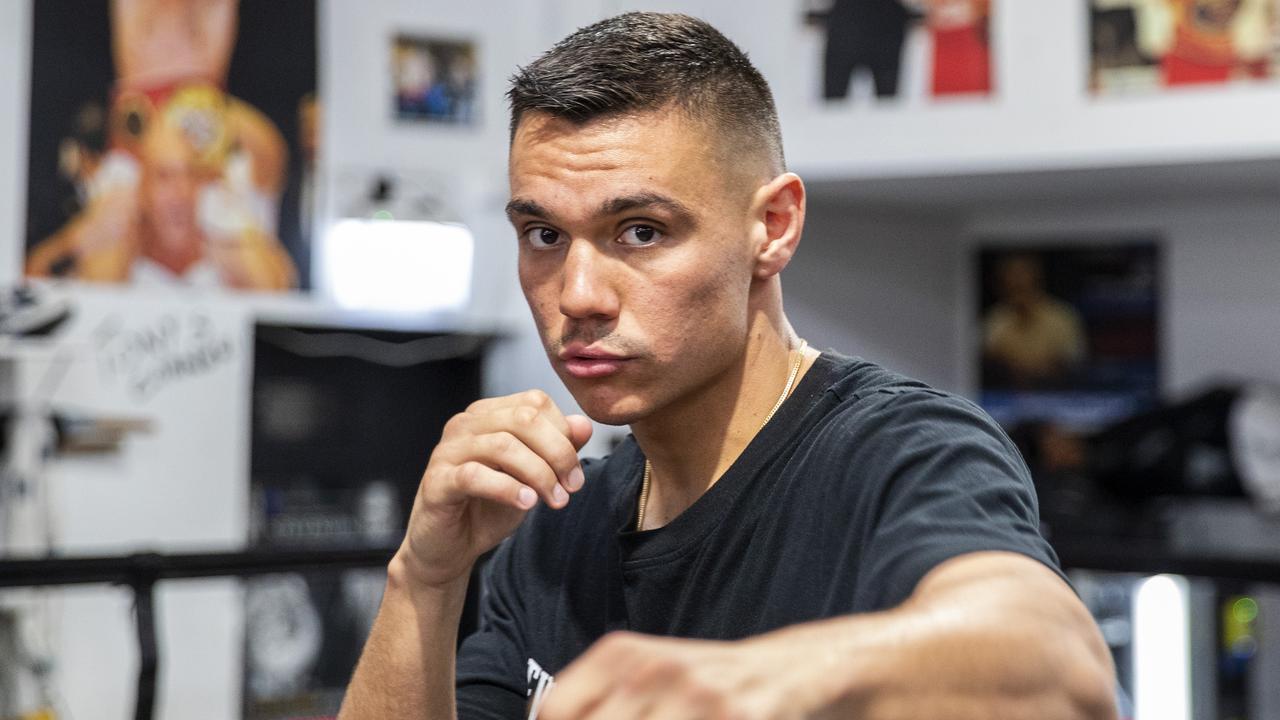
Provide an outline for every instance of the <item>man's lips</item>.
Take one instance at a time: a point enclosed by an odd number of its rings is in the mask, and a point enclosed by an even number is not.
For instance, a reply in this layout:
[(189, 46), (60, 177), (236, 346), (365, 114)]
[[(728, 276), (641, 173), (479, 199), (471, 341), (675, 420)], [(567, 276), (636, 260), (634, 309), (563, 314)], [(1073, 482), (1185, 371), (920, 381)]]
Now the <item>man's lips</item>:
[(560, 358), (569, 374), (578, 378), (600, 378), (619, 372), (622, 368), (631, 358), (602, 349), (578, 344), (571, 344), (563, 349), (559, 354)]

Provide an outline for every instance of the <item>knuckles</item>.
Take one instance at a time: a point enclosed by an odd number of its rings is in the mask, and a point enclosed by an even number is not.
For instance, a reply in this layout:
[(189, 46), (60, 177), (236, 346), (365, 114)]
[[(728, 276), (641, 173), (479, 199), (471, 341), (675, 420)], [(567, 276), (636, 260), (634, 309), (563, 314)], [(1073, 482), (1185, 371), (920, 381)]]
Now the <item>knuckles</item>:
[(542, 410), (549, 409), (553, 404), (548, 394), (542, 390), (536, 389), (532, 389), (521, 393), (521, 400), (526, 404), (538, 410)]
[(504, 431), (499, 431), (488, 436), (491, 450), (497, 456), (506, 456), (516, 450), (520, 442), (512, 433)]
[(632, 652), (635, 647), (641, 644), (640, 638), (637, 634), (624, 631), (613, 631), (604, 635), (589, 648), (589, 654), (593, 656), (600, 656), (611, 659)]
[(481, 468), (480, 464), (472, 461), (468, 461), (460, 465), (455, 468), (455, 478), (459, 486), (465, 488), (473, 487), (479, 479)]
[[(738, 695), (699, 664), (698, 658), (688, 652), (686, 647), (669, 645), (663, 641), (624, 631), (617, 631), (601, 637), (581, 659), (582, 664), (601, 668), (615, 679), (612, 692), (619, 693), (636, 704), (637, 708), (650, 707), (654, 699), (708, 720), (750, 720), (759, 714), (747, 699)], [(583, 677), (600, 677), (596, 674), (579, 669), (576, 673), (569, 672), (564, 679), (566, 686)], [(546, 717), (560, 718), (566, 716), (550, 714)], [(563, 710), (549, 705), (546, 710)], [(553, 692), (551, 703), (555, 703), (556, 697)]]
[(471, 411), (469, 410), (452, 416), (445, 424), (442, 433), (442, 437), (449, 437), (464, 433), (470, 424), (471, 420)]
[(512, 413), (513, 421), (521, 425), (531, 425), (536, 421), (540, 414), (537, 408), (526, 405), (516, 408)]

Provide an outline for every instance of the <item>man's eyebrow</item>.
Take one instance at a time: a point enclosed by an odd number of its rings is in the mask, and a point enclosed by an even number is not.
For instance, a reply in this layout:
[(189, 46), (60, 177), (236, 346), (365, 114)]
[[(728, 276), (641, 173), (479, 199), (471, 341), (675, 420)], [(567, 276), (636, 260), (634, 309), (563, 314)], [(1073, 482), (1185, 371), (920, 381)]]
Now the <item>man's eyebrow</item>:
[(514, 198), (507, 203), (505, 210), (507, 216), (509, 220), (513, 220), (516, 216), (530, 216), (545, 220), (550, 219), (550, 214), (547, 210), (537, 203), (530, 200), (518, 198)]
[[(677, 220), (689, 225), (696, 225), (696, 216), (686, 205), (673, 198), (657, 193), (644, 192), (611, 198), (601, 203), (598, 212), (601, 216), (612, 216), (635, 210), (653, 208), (661, 209), (675, 216)], [(513, 198), (507, 204), (505, 210), (508, 219), (513, 221), (518, 216), (534, 217), (543, 220), (551, 220), (553, 214), (535, 201), (522, 198)]]
[(696, 224), (696, 216), (687, 206), (675, 199), (658, 193), (644, 192), (635, 194), (616, 197), (604, 201), (599, 208), (599, 213), (604, 216), (618, 215), (633, 210), (651, 208), (658, 208), (676, 216), (677, 220), (690, 225)]

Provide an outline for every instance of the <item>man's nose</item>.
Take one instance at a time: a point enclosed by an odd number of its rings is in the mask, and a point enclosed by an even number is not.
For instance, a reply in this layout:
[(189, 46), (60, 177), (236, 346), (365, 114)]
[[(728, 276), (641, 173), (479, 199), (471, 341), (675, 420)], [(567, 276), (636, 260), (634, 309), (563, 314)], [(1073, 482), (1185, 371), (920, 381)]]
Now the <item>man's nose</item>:
[(620, 308), (614, 280), (614, 260), (603, 253), (592, 242), (584, 240), (573, 240), (567, 251), (563, 267), (563, 280), (560, 298), (560, 310), (563, 315), (577, 319), (600, 318), (615, 318)]

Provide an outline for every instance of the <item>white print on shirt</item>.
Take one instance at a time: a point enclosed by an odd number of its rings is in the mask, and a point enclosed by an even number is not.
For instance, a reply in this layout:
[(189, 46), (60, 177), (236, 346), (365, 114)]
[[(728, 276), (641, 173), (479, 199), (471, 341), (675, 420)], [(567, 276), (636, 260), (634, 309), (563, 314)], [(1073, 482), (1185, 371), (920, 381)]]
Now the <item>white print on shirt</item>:
[(555, 684), (554, 676), (547, 672), (533, 659), (529, 657), (527, 668), (527, 697), (532, 696), (528, 706), (529, 710), (528, 720), (537, 720), (539, 711), (547, 693)]

